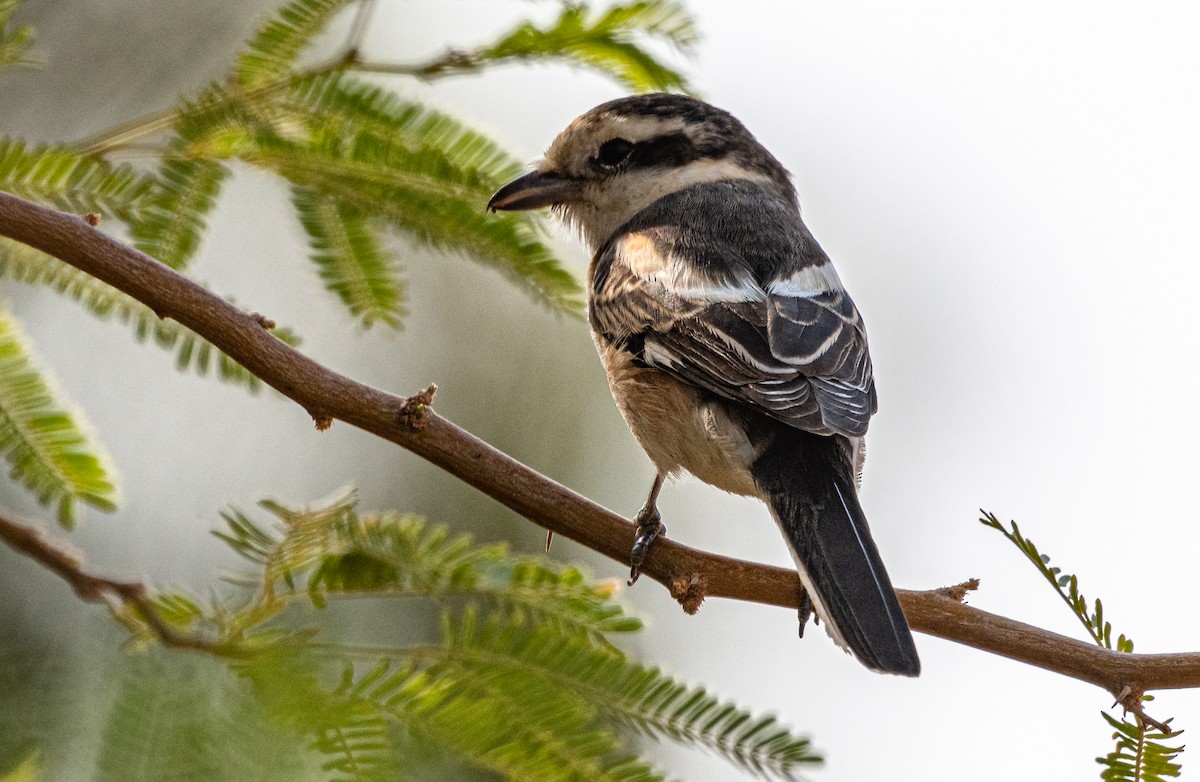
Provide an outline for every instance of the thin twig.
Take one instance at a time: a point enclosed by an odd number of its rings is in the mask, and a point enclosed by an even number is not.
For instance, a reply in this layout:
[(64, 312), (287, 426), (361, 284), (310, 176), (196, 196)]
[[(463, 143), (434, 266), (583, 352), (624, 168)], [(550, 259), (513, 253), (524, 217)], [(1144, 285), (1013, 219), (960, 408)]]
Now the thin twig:
[(83, 569), (82, 557), (68, 550), (67, 544), (50, 540), (36, 527), (16, 522), (0, 515), (0, 539), (13, 549), (40, 563), (66, 581), (80, 599), (86, 602), (107, 604), (114, 611), (122, 605), (133, 610), (161, 642), (167, 646), (218, 655), (228, 655), (229, 650), (201, 637), (180, 633), (166, 623), (151, 601), (146, 586), (140, 582), (114, 580), (89, 573)]
[(1144, 733), (1147, 724), (1167, 736), (1173, 735), (1174, 731), (1169, 724), (1170, 720), (1160, 721), (1151, 717), (1145, 712), (1142, 699), (1145, 694), (1145, 690), (1131, 685), (1124, 685), (1116, 696), (1116, 703), (1122, 706), (1126, 713), (1133, 713), (1139, 722), (1139, 726)]
[(361, 52), (370, 21), (377, 4), (375, 0), (361, 0), (344, 47), (345, 51), (351, 54), (357, 60)]
[[(305, 80), (339, 71), (410, 76), (424, 80), (476, 71), (478, 66), (465, 67), (462, 52), (450, 51), (428, 62), (417, 64), (361, 61), (359, 48), (348, 48), (308, 68), (291, 73), (261, 86), (238, 94), (240, 98), (251, 102), (264, 98)], [(140, 138), (169, 131), (184, 111), (181, 107), (176, 106), (142, 115), (74, 143), (72, 147), (85, 154), (102, 155), (124, 149)]]
[[(406, 448), (544, 528), (580, 543), (624, 565), (635, 533), (632, 523), (522, 464), (445, 419), (427, 404), (429, 389), (411, 401), (356, 382), (317, 363), (272, 336), (254, 315), (243, 311), (166, 266), (86, 224), (82, 219), (0, 192), (0, 235), (28, 244), (102, 280), (196, 332), (262, 380), (309, 411), (356, 426)], [(971, 607), (938, 590), (919, 592), (899, 590), (900, 602), (913, 629), (1088, 682), (1115, 694), (1128, 684), (1145, 690), (1200, 687), (1200, 653), (1138, 654), (1116, 652)], [(707, 553), (664, 538), (651, 549), (642, 574), (667, 586), (703, 582), (703, 594), (686, 594), (690, 604), (703, 597), (723, 597), (798, 609), (802, 592), (796, 572)], [(419, 410), (422, 427), (402, 422), (402, 412)]]

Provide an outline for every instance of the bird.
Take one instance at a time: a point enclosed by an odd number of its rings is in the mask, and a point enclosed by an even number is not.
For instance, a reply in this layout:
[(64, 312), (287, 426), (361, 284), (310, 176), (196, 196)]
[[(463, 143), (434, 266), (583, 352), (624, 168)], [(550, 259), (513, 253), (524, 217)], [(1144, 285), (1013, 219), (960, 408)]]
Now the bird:
[(500, 188), (488, 202), (488, 211), (547, 208), (578, 233), (591, 256), (587, 272), (587, 317), (616, 405), (657, 471), (648, 497), (634, 518), (637, 528), (630, 558), (632, 586), (655, 539), (666, 532), (656, 505), (665, 479), (687, 472), (724, 491), (764, 500), (786, 541), (803, 586), (800, 634), (812, 611), (834, 641), (871, 670), (906, 676), (919, 676), (920, 662), (909, 627), (872, 536), (858, 498), (866, 430), (878, 404), (864, 321), (830, 261), (801, 218), (797, 192), (787, 169), (730, 112), (681, 94), (651, 93), (604, 102), (569, 123), (530, 171)]

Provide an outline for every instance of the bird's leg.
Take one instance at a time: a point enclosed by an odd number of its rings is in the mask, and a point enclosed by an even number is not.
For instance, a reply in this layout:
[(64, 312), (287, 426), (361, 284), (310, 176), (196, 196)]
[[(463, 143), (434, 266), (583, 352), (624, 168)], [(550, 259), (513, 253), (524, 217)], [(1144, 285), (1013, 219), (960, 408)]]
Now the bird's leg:
[(665, 535), (666, 530), (657, 507), (657, 499), (664, 482), (664, 474), (658, 473), (651, 488), (648, 498), (633, 520), (637, 526), (636, 535), (630, 555), (631, 575), (628, 583), (631, 587), (639, 578), (640, 569), (648, 554), (651, 544), (661, 535)]

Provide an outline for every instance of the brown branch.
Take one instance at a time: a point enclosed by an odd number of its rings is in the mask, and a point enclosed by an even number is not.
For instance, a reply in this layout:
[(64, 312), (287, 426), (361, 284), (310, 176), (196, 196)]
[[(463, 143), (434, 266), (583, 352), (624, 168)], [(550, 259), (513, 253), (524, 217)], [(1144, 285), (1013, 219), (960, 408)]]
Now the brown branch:
[[(632, 523), (509, 457), (437, 414), (430, 406), (432, 387), (408, 400), (355, 382), (320, 365), (270, 335), (262, 316), (244, 312), (162, 264), (89, 226), (83, 219), (0, 193), (0, 233), (53, 255), (136, 298), (163, 317), (171, 317), (208, 340), (268, 384), (298, 403), (318, 422), (336, 418), (410, 450), (540, 526), (578, 542), (620, 563), (626, 562), (634, 535)], [(1134, 690), (1200, 687), (1200, 653), (1156, 654), (1118, 653), (962, 604), (965, 587), (943, 590), (898, 592), (912, 629), (1097, 685), (1116, 695), (1127, 686)], [(794, 571), (714, 555), (665, 539), (656, 543), (641, 571), (694, 607), (703, 596), (729, 598), (797, 609), (801, 587)]]
[(83, 571), (82, 559), (69, 551), (66, 544), (48, 540), (38, 528), (16, 522), (0, 515), (0, 539), (15, 550), (40, 563), (66, 581), (80, 599), (86, 602), (107, 604), (115, 613), (121, 605), (131, 609), (164, 645), (177, 648), (214, 654), (224, 654), (225, 650), (207, 639), (178, 632), (167, 624), (150, 600), (147, 588), (140, 582), (117, 581)]

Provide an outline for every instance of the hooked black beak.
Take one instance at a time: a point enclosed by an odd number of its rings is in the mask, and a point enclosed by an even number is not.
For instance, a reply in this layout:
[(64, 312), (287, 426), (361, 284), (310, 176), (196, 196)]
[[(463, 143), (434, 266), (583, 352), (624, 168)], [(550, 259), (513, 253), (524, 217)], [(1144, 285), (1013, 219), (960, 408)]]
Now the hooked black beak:
[(578, 193), (579, 181), (556, 174), (533, 171), (522, 176), (505, 185), (492, 196), (487, 206), (488, 210), (494, 212), (498, 210), (528, 210), (558, 204), (574, 199)]

